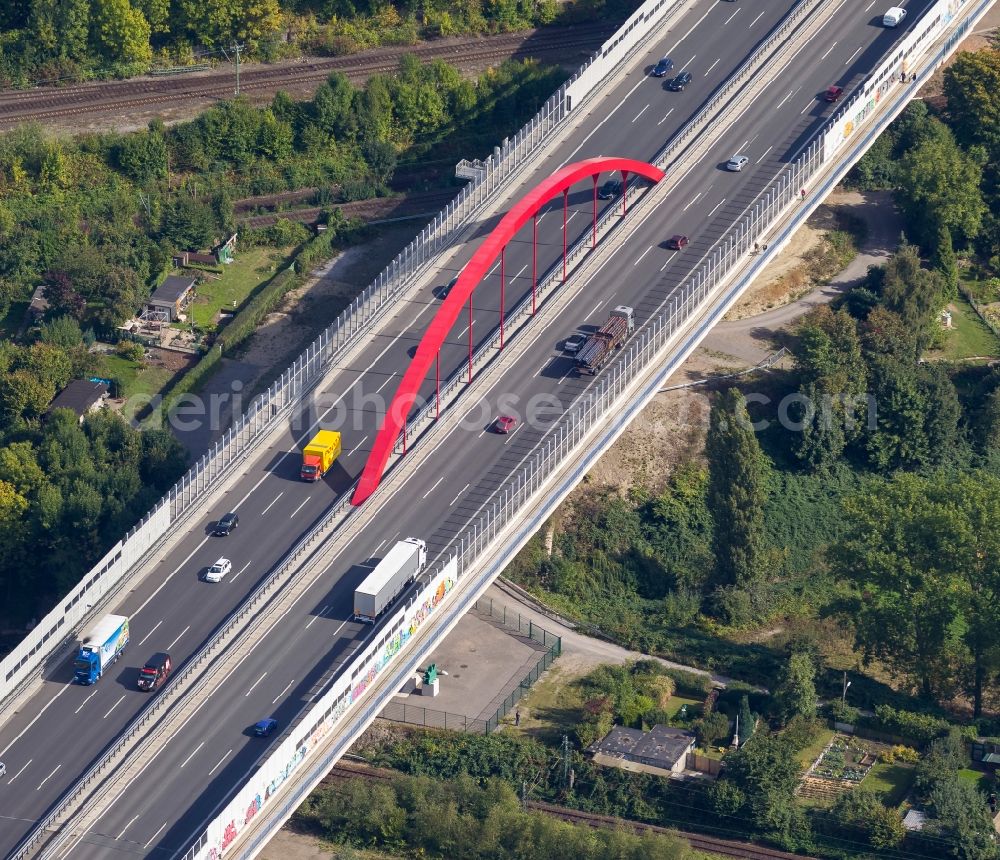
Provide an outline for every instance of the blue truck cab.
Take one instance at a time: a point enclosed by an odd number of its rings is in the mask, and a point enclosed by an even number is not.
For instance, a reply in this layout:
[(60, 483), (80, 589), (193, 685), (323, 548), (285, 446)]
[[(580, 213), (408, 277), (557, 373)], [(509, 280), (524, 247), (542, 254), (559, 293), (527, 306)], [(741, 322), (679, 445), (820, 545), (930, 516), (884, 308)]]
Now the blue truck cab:
[(127, 616), (107, 615), (102, 618), (84, 634), (74, 664), (74, 677), (80, 684), (89, 685), (97, 682), (106, 670), (124, 651), (129, 639), (129, 622)]

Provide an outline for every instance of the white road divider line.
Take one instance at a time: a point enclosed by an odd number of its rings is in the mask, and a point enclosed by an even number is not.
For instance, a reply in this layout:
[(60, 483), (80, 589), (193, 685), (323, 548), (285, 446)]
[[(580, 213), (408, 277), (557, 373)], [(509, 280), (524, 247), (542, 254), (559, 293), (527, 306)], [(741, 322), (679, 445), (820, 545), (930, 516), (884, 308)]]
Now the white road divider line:
[(649, 107), (649, 103), (647, 103), (639, 112), (632, 121), (633, 123), (637, 121)]
[(643, 251), (641, 255), (634, 261), (633, 266), (637, 266), (646, 255), (652, 250), (653, 246), (649, 246), (645, 251)]
[(282, 698), (287, 692), (290, 688), (294, 682), (294, 679), (289, 682), (286, 686), (272, 701), (272, 705), (276, 704), (278, 700)]
[(189, 625), (168, 645), (166, 650), (170, 650), (183, 635), (190, 629), (190, 625)]
[(239, 576), (248, 569), (248, 568), (252, 563), (252, 561), (248, 561), (244, 566), (244, 567), (239, 570), (229, 581), (230, 583), (234, 581)]
[(464, 494), (471, 484), (472, 483), (467, 483), (452, 500), (448, 505), (452, 507), (462, 494)]
[(116, 841), (121, 840), (128, 828), (132, 824), (138, 819), (139, 815), (138, 812), (128, 823), (116, 837)]
[(202, 741), (191, 753), (184, 761), (179, 767), (184, 768), (189, 761), (191, 760), (204, 745), (205, 741)]
[(231, 748), (227, 753), (226, 752), (213, 768), (209, 772), (208, 776), (212, 776), (217, 769), (218, 769), (228, 756), (233, 752)]
[(668, 117), (674, 112), (674, 108), (671, 108), (656, 125), (660, 125), (667, 120)]
[(765, 13), (766, 10), (764, 10), (759, 13), (748, 26), (748, 29), (754, 25)]
[(80, 711), (90, 700), (97, 693), (97, 689), (94, 689), (91, 693), (78, 707), (73, 713), (79, 713)]
[(349, 452), (347, 456), (353, 455), (362, 445), (367, 439), (367, 435), (362, 438), (354, 448)]
[(703, 76), (707, 77), (709, 74), (721, 60), (719, 57), (708, 69)]
[(860, 46), (851, 55), (844, 64), (845, 66), (850, 64), (857, 55), (863, 50), (865, 46)]
[(325, 613), (329, 608), (329, 604), (323, 606), (321, 610), (310, 620), (306, 626), (306, 630), (319, 618), (324, 617)]
[(714, 208), (708, 213), (710, 218), (725, 202), (725, 198), (724, 197)]
[(10, 784), (20, 776), (28, 766), (32, 763), (33, 759), (29, 759), (11, 778), (8, 782), (8, 786)]
[(295, 509), (289, 517), (290, 519), (295, 517), (296, 514), (308, 503), (309, 499), (307, 498)]
[(36, 791), (40, 791), (44, 784), (63, 766), (60, 763), (37, 787)]
[(114, 710), (124, 699), (125, 695), (123, 694), (109, 710), (105, 713), (103, 718), (106, 719)]
[(70, 685), (66, 684), (60, 686), (59, 690), (28, 724), (9, 744), (0, 751), (0, 756), (3, 756), (31, 727), (44, 713), (55, 700), (70, 688)]
[(140, 646), (145, 643), (145, 642), (156, 630), (162, 623), (162, 618), (146, 635), (138, 644)]
[(258, 684), (267, 676), (268, 672), (266, 670), (254, 683), (248, 690), (245, 694), (245, 697), (249, 697), (249, 696)]
[(150, 839), (143, 847), (147, 849), (150, 845), (156, 838), (167, 826), (167, 822), (164, 822), (158, 830), (153, 835)]
[(444, 480), (444, 476), (442, 475), (435, 484), (430, 487), (427, 492), (423, 494), (422, 498), (426, 499), (440, 483)]
[(261, 514), (262, 518), (270, 509), (283, 495), (285, 491), (282, 491), (272, 500), (262, 512)]
[(773, 147), (773, 146), (769, 146), (757, 161), (756, 163), (759, 164), (764, 160)]
[(826, 58), (831, 52), (838, 43), (838, 41), (834, 41), (827, 50), (823, 53), (819, 59), (822, 60)]

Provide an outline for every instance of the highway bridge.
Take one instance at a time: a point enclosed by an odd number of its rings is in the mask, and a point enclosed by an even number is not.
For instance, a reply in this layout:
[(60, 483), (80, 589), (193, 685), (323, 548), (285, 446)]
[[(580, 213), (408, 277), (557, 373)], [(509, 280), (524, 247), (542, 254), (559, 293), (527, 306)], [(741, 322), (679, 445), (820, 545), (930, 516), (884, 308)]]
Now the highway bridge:
[[(371, 563), (400, 537), (423, 537), (440, 595), (466, 598), (475, 588), (457, 582), (474, 558), (494, 575), (531, 528), (515, 533), (483, 525), (502, 507), (511, 524), (524, 514), (516, 505), (511, 479), (524, 473), (517, 499), (545, 498), (532, 523), (564, 495), (596, 455), (585, 434), (564, 428), (583, 403), (596, 415), (595, 396), (621, 368), (583, 377), (559, 347), (565, 336), (600, 325), (616, 304), (635, 307), (640, 336), (668, 312), (674, 320), (710, 294), (712, 267), (728, 266), (736, 285), (730, 293), (722, 278), (715, 313), (732, 300), (766, 258), (746, 255), (754, 239), (786, 236), (872, 138), (850, 140), (859, 122), (829, 127), (840, 106), (821, 97), (832, 83), (844, 87), (843, 104), (883, 125), (915, 89), (911, 74), (925, 74), (954, 46), (935, 37), (984, 13), (991, 3), (954, 0), (942, 17), (940, 0), (909, 0), (904, 27), (881, 28), (882, 8), (871, 0), (769, 4), (688, 0), (674, 4), (620, 61), (604, 69), (600, 88), (573, 107), (563, 125), (504, 182), (493, 185), (488, 201), (420, 278), (329, 367), (321, 382), (281, 412), (282, 424), (228, 462), (196, 505), (138, 566), (123, 590), (93, 608), (129, 615), (132, 640), (125, 658), (93, 688), (72, 685), (69, 661), (55, 660), (8, 696), (0, 729), (0, 756), (8, 772), (0, 781), (0, 847), (6, 855), (86, 858), (252, 856), (261, 840), (248, 841), (250, 819), (279, 823), (268, 791), (222, 840), (215, 830), (222, 810), (307, 716), (365, 653), (396, 635), (401, 623), (394, 614), (374, 628), (351, 621), (352, 593)], [(440, 421), (397, 459), (379, 491), (361, 507), (349, 510), (350, 495), (376, 438), (384, 410), (441, 302), (441, 288), (458, 274), (506, 209), (564, 165), (604, 155), (648, 161), (666, 157), (664, 180), (633, 190), (625, 217), (620, 199), (601, 203), (602, 240), (561, 285), (563, 246), (590, 242), (594, 203), (590, 180), (550, 203), (537, 218), (537, 260), (532, 263), (532, 230), (526, 227), (504, 251), (505, 290), (495, 266), (475, 291), (471, 315), (472, 348), (478, 356), (472, 382), (463, 379), (470, 357), (470, 317), (461, 313), (440, 354), (440, 379), (452, 379)], [(135, 690), (138, 667), (158, 649), (206, 670), (176, 673), (175, 684), (190, 676), (194, 690), (177, 695), (169, 726), (152, 733), (156, 697)], [(320, 422), (344, 433), (344, 454), (323, 483), (298, 481), (299, 450)], [(611, 392), (620, 398), (605, 436), (614, 437), (651, 387), (638, 377)], [(661, 340), (671, 359), (648, 362), (655, 382), (694, 346), (698, 337), (673, 324)], [(117, 775), (89, 797), (77, 784), (108, 752), (118, 754)], [(670, 92), (649, 72), (662, 55), (693, 76), (683, 92)], [(532, 271), (555, 273), (534, 317), (519, 312), (532, 293)], [(200, 573), (222, 554), (233, 561), (233, 572), (219, 585), (201, 582)], [(240, 513), (240, 527), (227, 538), (211, 537), (211, 525), (228, 510)], [(388, 675), (358, 705), (369, 718), (397, 675)], [(341, 749), (361, 728), (344, 694), (336, 702), (354, 723), (337, 732)], [(574, 453), (548, 478), (524, 470), (564, 452)], [(251, 737), (251, 724), (273, 715), (280, 732), (265, 741)], [(520, 416), (514, 433), (491, 434), (490, 423), (500, 413)], [(501, 292), (510, 330), (503, 350), (496, 349)], [(299, 756), (269, 785), (290, 793)], [(220, 634), (257, 620), (251, 635), (215, 644)], [(791, 163), (808, 167), (809, 187), (792, 188)], [(932, 16), (937, 29), (918, 53), (900, 49), (929, 31)], [(419, 639), (398, 671), (415, 664), (430, 638)], [(338, 516), (336, 523), (303, 548), (301, 537)], [(688, 247), (671, 251), (664, 241), (676, 233), (691, 237)], [(748, 158), (743, 171), (727, 171), (724, 165), (736, 153)], [(428, 378), (420, 391), (433, 405), (436, 379)]]

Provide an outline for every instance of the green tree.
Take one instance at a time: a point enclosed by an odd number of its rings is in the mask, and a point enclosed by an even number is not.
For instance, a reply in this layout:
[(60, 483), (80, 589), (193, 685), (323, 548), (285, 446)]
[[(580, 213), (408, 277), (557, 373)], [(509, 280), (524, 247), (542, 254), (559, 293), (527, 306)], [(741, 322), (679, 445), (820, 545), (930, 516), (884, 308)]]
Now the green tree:
[(742, 795), (743, 802), (739, 808), (740, 813), (748, 815), (755, 827), (791, 846), (805, 841), (808, 837), (808, 826), (795, 802), (794, 793), (799, 781), (799, 764), (791, 747), (783, 738), (758, 732), (751, 740), (737, 751), (726, 755), (726, 770), (722, 782), (729, 782), (739, 790), (738, 795), (727, 790), (722, 792), (725, 803), (731, 804)]
[(738, 726), (739, 737), (741, 745), (747, 742), (753, 736), (755, 729), (755, 718), (751, 710), (748, 697), (745, 693), (741, 698), (738, 713), (739, 717)]
[(214, 237), (215, 225), (212, 211), (207, 205), (190, 197), (181, 196), (166, 210), (162, 230), (164, 235), (177, 249), (196, 250), (208, 246)]
[(67, 349), (83, 345), (83, 336), (78, 320), (71, 315), (61, 315), (41, 324), (39, 334), (40, 342)]
[(712, 407), (706, 449), (709, 462), (709, 507), (714, 521), (713, 548), (716, 561), (715, 584), (722, 586), (744, 586), (762, 575), (762, 554), (763, 507), (766, 500), (769, 466), (755, 436), (742, 394), (735, 387), (722, 392)]
[(151, 131), (144, 131), (125, 135), (120, 139), (115, 152), (115, 159), (122, 172), (138, 183), (144, 185), (152, 180), (166, 178), (167, 174), (168, 152), (164, 135)]
[(56, 389), (52, 382), (40, 379), (30, 370), (17, 370), (0, 378), (0, 420), (5, 428), (12, 428), (37, 419), (55, 395)]
[(128, 0), (93, 0), (93, 19), (92, 24), (95, 40), (102, 56), (113, 63), (120, 64), (128, 69), (138, 71), (148, 65), (152, 58), (152, 49), (150, 44), (151, 28), (142, 11), (133, 7)]
[(980, 189), (982, 170), (979, 154), (967, 154), (960, 149), (947, 127), (937, 122), (933, 135), (905, 153), (899, 163), (899, 200), (909, 223), (915, 225), (921, 240), (928, 247), (932, 247), (942, 225), (964, 243), (975, 238), (981, 227), (986, 208)]
[(935, 811), (935, 823), (942, 834), (953, 841), (955, 855), (966, 860), (995, 860), (1000, 854), (996, 841), (996, 833), (986, 800), (973, 784), (954, 776), (935, 785), (929, 796)]
[(966, 146), (983, 145), (992, 153), (1000, 152), (1000, 52), (994, 46), (973, 52), (959, 51), (944, 72), (944, 91), (948, 104), (949, 122), (959, 140)]
[(43, 56), (54, 57), (65, 57), (78, 61), (84, 60), (87, 55), (87, 45), (90, 22), (90, 0), (32, 0), (29, 26), (32, 43)]
[(815, 665), (810, 655), (802, 651), (791, 654), (783, 670), (781, 679), (774, 693), (774, 702), (776, 711), (786, 723), (797, 714), (809, 718), (815, 717), (818, 703), (815, 686)]

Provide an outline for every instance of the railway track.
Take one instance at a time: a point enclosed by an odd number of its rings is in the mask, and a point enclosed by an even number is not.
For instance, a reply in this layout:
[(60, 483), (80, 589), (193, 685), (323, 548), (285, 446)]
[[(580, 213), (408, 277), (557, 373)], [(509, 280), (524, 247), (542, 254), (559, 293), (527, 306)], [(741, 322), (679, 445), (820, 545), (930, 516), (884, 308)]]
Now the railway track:
[[(613, 829), (625, 828), (641, 834), (647, 832), (676, 836), (685, 839), (693, 849), (722, 856), (752, 860), (815, 860), (804, 855), (798, 855), (749, 843), (717, 838), (614, 817), (585, 812), (537, 801), (528, 801), (526, 807), (571, 823), (585, 825), (596, 828)], [(396, 772), (357, 764), (341, 762), (333, 767), (321, 784), (327, 786), (346, 779), (359, 778), (375, 781), (390, 782), (401, 774)]]
[[(278, 90), (318, 85), (336, 70), (342, 72), (353, 82), (362, 82), (374, 74), (394, 72), (403, 54), (412, 54), (424, 61), (443, 59), (456, 66), (474, 67), (510, 58), (534, 57), (577, 61), (580, 53), (595, 49), (617, 27), (613, 22), (591, 23), (482, 38), (435, 40), (417, 45), (376, 49), (348, 56), (314, 59), (293, 65), (245, 67), (240, 76), (240, 90), (256, 101), (268, 100)], [(179, 103), (230, 98), (235, 90), (235, 72), (223, 71), (200, 72), (180, 78), (145, 77), (123, 81), (80, 84), (67, 87), (0, 91), (0, 129), (28, 120), (43, 121), (90, 113), (105, 112), (126, 115), (140, 108), (165, 107)]]

